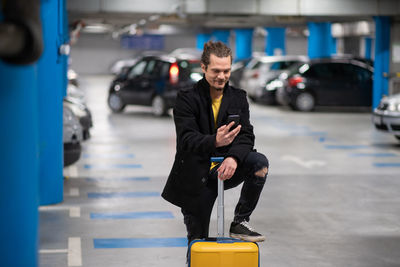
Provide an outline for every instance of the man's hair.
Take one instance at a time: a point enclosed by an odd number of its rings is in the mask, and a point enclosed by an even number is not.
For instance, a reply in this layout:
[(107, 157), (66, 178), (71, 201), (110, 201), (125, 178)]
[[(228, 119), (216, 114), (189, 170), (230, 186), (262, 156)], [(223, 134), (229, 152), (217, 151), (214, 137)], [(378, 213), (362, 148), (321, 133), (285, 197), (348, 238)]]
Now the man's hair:
[(210, 63), (210, 55), (213, 54), (216, 56), (221, 58), (230, 56), (231, 62), (232, 64), (232, 53), (231, 49), (222, 42), (220, 41), (215, 42), (211, 41), (208, 41), (208, 42), (204, 44), (203, 52), (201, 58), (201, 63), (203, 63), (204, 64), (206, 69)]

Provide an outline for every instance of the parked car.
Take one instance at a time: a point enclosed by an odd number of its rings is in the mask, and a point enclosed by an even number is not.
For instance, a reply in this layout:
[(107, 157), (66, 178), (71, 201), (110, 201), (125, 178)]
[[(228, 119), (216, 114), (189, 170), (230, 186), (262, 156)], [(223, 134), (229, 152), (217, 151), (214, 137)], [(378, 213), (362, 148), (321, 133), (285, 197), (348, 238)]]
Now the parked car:
[(173, 108), (178, 90), (192, 85), (202, 78), (200, 63), (200, 58), (189, 56), (175, 56), (165, 55), (163, 56), (145, 56), (129, 69), (126, 75), (118, 76), (112, 82), (109, 89), (108, 104), (110, 108), (113, 112), (122, 112), (127, 105), (138, 105), (151, 106), (154, 115), (159, 116), (165, 115), (169, 108)]
[(69, 83), (67, 86), (67, 97), (76, 99), (76, 101), (78, 101), (83, 104), (87, 103), (86, 102), (86, 97), (84, 91), (79, 88), (81, 87), (78, 87), (73, 84)]
[(81, 143), (83, 140), (83, 132), (81, 124), (80, 125), (79, 120), (70, 107), (70, 105), (65, 101), (63, 101), (63, 135), (64, 157), (64, 167), (71, 165), (80, 159), (81, 151)]
[(92, 116), (90, 111), (85, 104), (74, 98), (70, 97), (66, 96), (68, 97), (65, 97), (63, 103), (64, 103), (64, 107), (68, 107), (74, 114), (77, 117), (80, 124), (81, 125), (83, 140), (85, 140), (89, 139), (90, 135), (90, 129), (93, 125), (93, 123)]
[(67, 72), (67, 75), (68, 83), (73, 85), (77, 87), (78, 87), (80, 83), (79, 80), (79, 76), (74, 70), (69, 68)]
[(294, 68), (299, 65), (305, 63), (306, 61), (304, 62), (300, 62), (292, 65), (290, 68), (279, 73), (267, 80), (265, 84), (257, 89), (255, 93), (255, 101), (263, 104), (272, 105), (278, 105), (279, 103), (277, 100), (277, 96), (276, 96), (278, 89), (283, 87), (288, 76), (290, 72), (290, 69)]
[(255, 56), (249, 61), (243, 71), (243, 74), (240, 80), (240, 87), (247, 91), (248, 96), (253, 100), (257, 100), (257, 94), (260, 88), (260, 87), (264, 86), (267, 81), (279, 74), (283, 71), (287, 69), (294, 64), (307, 61), (309, 59), (305, 56)]
[(129, 67), (127, 68), (131, 67), (139, 61), (137, 60), (140, 60), (142, 56), (147, 55), (160, 55), (165, 54), (165, 52), (159, 51), (144, 51), (139, 55), (134, 55), (130, 57), (126, 58), (120, 59), (114, 62), (109, 68), (110, 73), (116, 75), (118, 75), (122, 70), (124, 68)]
[(377, 129), (383, 131), (393, 134), (400, 142), (400, 94), (396, 94), (391, 96), (386, 96), (382, 98), (378, 107), (374, 109), (373, 116), (373, 123)]
[(240, 82), (243, 76), (244, 69), (251, 59), (252, 58), (245, 58), (247, 59), (242, 59), (237, 61), (233, 63), (231, 68), (230, 85), (237, 87), (240, 87)]
[(317, 106), (371, 106), (372, 102), (372, 89), (373, 67), (358, 60), (349, 59), (327, 58), (325, 59), (315, 59), (303, 64), (297, 65), (290, 70), (286, 78), (282, 80), (283, 85), (277, 89), (277, 101), (283, 105), (289, 105), (292, 109), (302, 111), (311, 111)]

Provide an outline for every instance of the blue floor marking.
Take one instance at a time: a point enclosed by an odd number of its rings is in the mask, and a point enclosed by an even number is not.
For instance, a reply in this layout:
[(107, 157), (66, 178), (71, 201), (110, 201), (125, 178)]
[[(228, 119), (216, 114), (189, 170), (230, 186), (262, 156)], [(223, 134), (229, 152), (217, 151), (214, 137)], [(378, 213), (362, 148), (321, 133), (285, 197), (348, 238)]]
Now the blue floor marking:
[(89, 182), (111, 182), (128, 181), (148, 181), (151, 179), (148, 177), (119, 177), (117, 178), (86, 178), (85, 180)]
[(297, 132), (290, 134), (293, 136), (326, 136), (327, 134), (327, 132), (317, 132), (308, 131), (304, 132)]
[(396, 157), (397, 155), (393, 153), (353, 153), (348, 156), (352, 157)]
[(161, 211), (163, 212), (124, 212), (116, 213), (118, 212), (104, 213), (91, 213), (90, 216), (91, 219), (170, 219), (174, 218), (173, 214), (170, 212)]
[(374, 163), (374, 166), (377, 167), (400, 167), (400, 163)]
[(109, 159), (114, 158), (134, 158), (134, 154), (85, 154), (84, 153), (83, 158), (105, 158)]
[(119, 168), (142, 168), (142, 165), (140, 164), (103, 164), (85, 164), (84, 167), (86, 169), (97, 169), (101, 170)]
[(115, 238), (111, 239), (93, 239), (95, 249), (129, 248), (144, 248), (167, 247), (187, 247), (187, 238)]
[(362, 149), (370, 147), (366, 145), (325, 145), (325, 148), (328, 149), (341, 149), (345, 150), (358, 149)]
[(88, 193), (88, 198), (133, 198), (152, 197), (159, 197), (161, 194), (158, 192), (113, 192), (109, 193)]

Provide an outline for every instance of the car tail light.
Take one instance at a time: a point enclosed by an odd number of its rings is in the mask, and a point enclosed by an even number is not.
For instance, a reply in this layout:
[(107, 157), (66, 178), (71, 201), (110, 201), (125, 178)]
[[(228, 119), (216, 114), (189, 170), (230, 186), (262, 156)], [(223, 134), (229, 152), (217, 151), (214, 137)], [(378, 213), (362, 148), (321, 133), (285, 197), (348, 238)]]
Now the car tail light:
[(171, 84), (175, 84), (178, 83), (179, 77), (179, 68), (177, 63), (172, 63), (170, 67), (169, 73), (170, 75), (170, 82)]
[(294, 77), (292, 77), (288, 79), (288, 82), (289, 86), (294, 87), (295, 87), (300, 83), (304, 82), (304, 79), (302, 77), (296, 76)]
[(258, 79), (259, 77), (259, 73), (257, 72), (255, 72), (252, 76), (253, 79)]

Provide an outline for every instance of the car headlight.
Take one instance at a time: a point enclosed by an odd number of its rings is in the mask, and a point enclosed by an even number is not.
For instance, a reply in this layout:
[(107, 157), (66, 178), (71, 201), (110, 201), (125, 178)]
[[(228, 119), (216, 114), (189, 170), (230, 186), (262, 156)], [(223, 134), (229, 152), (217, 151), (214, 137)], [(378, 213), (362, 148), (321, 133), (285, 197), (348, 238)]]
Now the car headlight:
[(388, 110), (392, 112), (400, 112), (400, 103), (390, 103), (387, 109)]
[(67, 105), (73, 113), (73, 114), (79, 118), (86, 116), (87, 114), (85, 110), (85, 109), (78, 105), (74, 104), (67, 104)]
[(277, 89), (278, 88), (283, 86), (283, 82), (279, 80), (274, 80), (268, 83), (267, 84), (265, 88), (268, 91), (273, 91)]
[(121, 85), (117, 83), (114, 87), (114, 89), (116, 92), (120, 90), (121, 89)]

